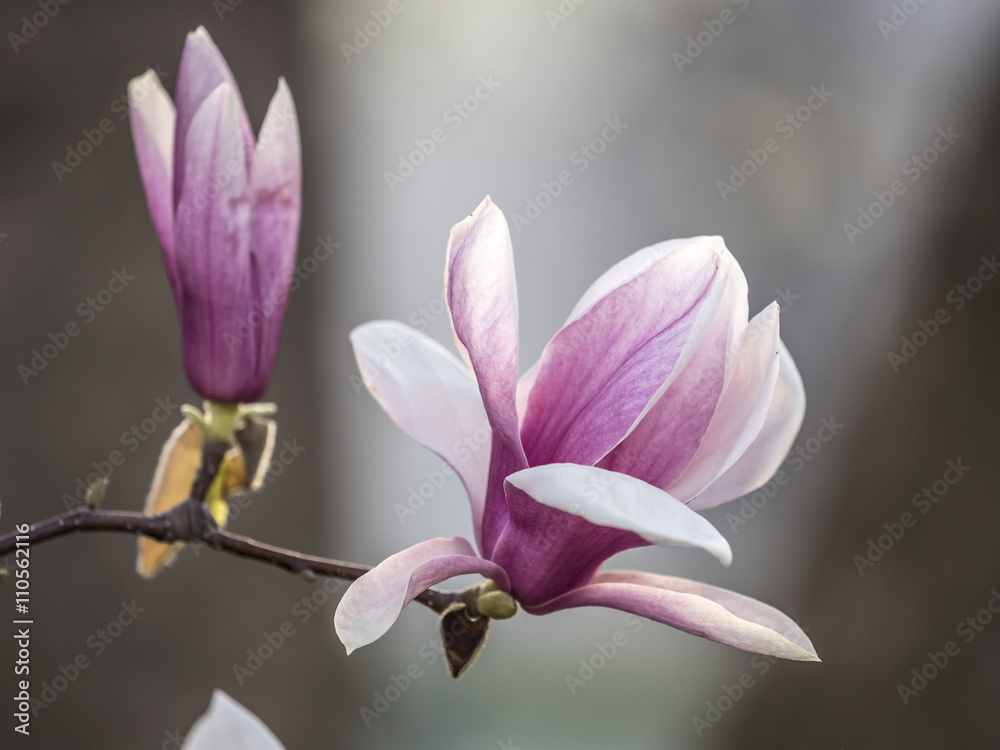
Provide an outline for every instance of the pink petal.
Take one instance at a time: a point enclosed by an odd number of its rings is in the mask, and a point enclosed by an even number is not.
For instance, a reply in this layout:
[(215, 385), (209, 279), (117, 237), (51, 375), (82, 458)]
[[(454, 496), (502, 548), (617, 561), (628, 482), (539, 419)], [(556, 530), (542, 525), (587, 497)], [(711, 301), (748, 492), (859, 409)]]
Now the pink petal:
[(784, 343), (779, 340), (779, 376), (763, 427), (748, 448), (736, 462), (712, 483), (692, 502), (691, 506), (701, 509), (712, 507), (749, 493), (764, 485), (776, 473), (787, 456), (803, 422), (806, 404), (804, 387), (799, 373)]
[(399, 323), (386, 321), (369, 323), (353, 329), (351, 339), (361, 375), (367, 388), (383, 408), (406, 434), (444, 459), (462, 479), (469, 497), (477, 539), (482, 520), (489, 464), (491, 432), (476, 381), (465, 365), (439, 344), (421, 333)]
[(246, 338), (235, 336), (239, 322), (247, 320), (256, 283), (250, 261), (250, 204), (244, 142), (239, 132), (237, 95), (230, 85), (223, 83), (207, 98), (191, 122), (184, 170), (185, 182), (177, 211), (175, 240), (179, 287), (182, 292), (181, 311), (185, 366), (193, 387), (204, 397), (222, 401), (255, 401), (262, 395), (267, 380), (258, 369), (259, 328)]
[(557, 333), (544, 350), (538, 375), (530, 393), (522, 427), (522, 441), (530, 465), (566, 462), (593, 465), (620, 442), (656, 402), (697, 349), (708, 330), (725, 288), (728, 269), (718, 248), (707, 242), (694, 242), (679, 248), (646, 266), (642, 272), (612, 290)]
[(294, 103), (285, 81), (281, 79), (265, 116), (252, 166), (250, 185), (252, 205), (251, 248), (259, 272), (261, 308), (268, 314), (262, 314), (259, 357), (269, 377), (275, 358), (295, 262), (301, 211), (301, 154), (298, 127)]
[(394, 623), (402, 609), (419, 594), (438, 583), (454, 576), (475, 573), (494, 580), (501, 589), (509, 591), (509, 581), (503, 569), (493, 563), (478, 557), (468, 541), (460, 537), (449, 539), (439, 538), (420, 543), (388, 558), (352, 584), (340, 602), (335, 615), (335, 630), (349, 653), (380, 638)]
[[(713, 417), (726, 381), (726, 364), (736, 320), (745, 308), (746, 282), (739, 266), (727, 251), (723, 256), (729, 265), (728, 281), (720, 304), (704, 338), (687, 364), (675, 378), (662, 396), (625, 439), (599, 462), (600, 467), (634, 476), (657, 487), (665, 488), (683, 472), (699, 447)], [(744, 304), (741, 308), (738, 298), (741, 291)]]
[(752, 319), (739, 346), (733, 373), (718, 403), (717, 409), (701, 443), (690, 464), (679, 478), (667, 488), (668, 492), (695, 509), (705, 508), (695, 498), (713, 481), (733, 465), (751, 444), (763, 426), (778, 377), (779, 366), (778, 345), (778, 308), (775, 302)]
[(487, 197), (469, 217), (454, 226), (450, 233), (445, 278), (446, 293), (454, 331), (460, 349), (474, 371), (493, 433), (490, 474), (487, 489), (481, 543), (484, 555), (488, 556), (505, 522), (507, 512), (502, 483), (505, 476), (528, 466), (519, 439), (516, 394), (518, 377), (517, 304), (511, 243), (508, 227), (502, 212)]
[(493, 550), (492, 560), (504, 568), (510, 578), (512, 595), (525, 606), (541, 604), (589, 581), (604, 561), (619, 552), (649, 544), (643, 538), (632, 532), (593, 524), (581, 517), (539, 503), (517, 487), (507, 484), (506, 489), (509, 511), (509, 518)]
[(675, 239), (658, 243), (640, 250), (618, 262), (602, 274), (586, 291), (574, 307), (564, 327), (584, 314), (598, 301), (625, 284), (644, 273), (652, 266), (678, 250), (694, 244), (700, 244), (713, 247), (722, 257), (730, 254), (721, 237), (715, 236), (699, 236), (691, 238)]
[(254, 149), (254, 136), (235, 79), (225, 60), (204, 27), (199, 26), (195, 31), (188, 34), (179, 67), (175, 96), (177, 116), (174, 150), (174, 163), (178, 168), (174, 181), (174, 203), (179, 204), (183, 186), (188, 134), (193, 119), (204, 102), (221, 83), (228, 83), (236, 94), (238, 130), (244, 142), (244, 168), (249, 169), (251, 156)]
[(542, 605), (524, 608), (533, 614), (541, 615), (572, 607), (603, 606), (637, 614), (692, 634), (748, 651), (788, 659), (807, 661), (819, 661), (812, 643), (797, 624), (775, 608), (745, 596), (719, 588), (683, 579), (631, 571), (609, 571), (597, 574), (590, 583)]
[(163, 251), (165, 263), (172, 289), (177, 297), (174, 251), (173, 161), (174, 133), (176, 116), (173, 103), (153, 71), (149, 71), (129, 82), (130, 125), (138, 163), (153, 224)]
[(510, 518), (491, 558), (505, 569), (510, 577), (514, 595), (526, 605), (539, 604), (587, 582), (606, 559), (623, 550), (648, 544), (670, 547), (705, 549), (727, 566), (731, 561), (732, 555), (728, 542), (708, 521), (659, 489), (630, 476), (574, 464), (549, 464), (524, 470), (508, 477), (506, 486)]

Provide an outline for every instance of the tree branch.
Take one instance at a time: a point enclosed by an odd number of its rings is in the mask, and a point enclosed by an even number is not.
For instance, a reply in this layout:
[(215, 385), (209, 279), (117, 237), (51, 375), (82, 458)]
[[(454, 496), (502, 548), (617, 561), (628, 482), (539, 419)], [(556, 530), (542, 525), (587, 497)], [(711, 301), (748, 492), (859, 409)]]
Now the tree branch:
[[(31, 545), (72, 533), (96, 531), (115, 532), (145, 536), (161, 542), (200, 542), (215, 550), (268, 563), (292, 572), (355, 580), (369, 571), (371, 567), (302, 553), (265, 544), (218, 528), (202, 503), (192, 498), (164, 514), (152, 516), (126, 511), (103, 511), (84, 506), (31, 525), (26, 535), (19, 535), (15, 532), (0, 536), (0, 557), (16, 549), (17, 538), (27, 536)], [(430, 588), (415, 599), (439, 614), (461, 598), (461, 592), (452, 593)]]
[[(189, 499), (165, 513), (153, 516), (127, 511), (102, 511), (86, 505), (31, 525), (26, 535), (13, 532), (0, 537), (0, 557), (16, 549), (17, 540), (26, 537), (31, 545), (75, 532), (106, 531), (145, 536), (160, 542), (200, 542), (216, 550), (269, 563), (293, 572), (355, 580), (369, 571), (370, 567), (306, 554), (261, 543), (249, 538), (228, 532), (218, 527), (203, 501), (218, 470), (227, 445), (207, 441), (203, 448), (202, 462)], [(463, 592), (447, 592), (430, 588), (414, 599), (440, 614), (454, 603), (462, 601)]]

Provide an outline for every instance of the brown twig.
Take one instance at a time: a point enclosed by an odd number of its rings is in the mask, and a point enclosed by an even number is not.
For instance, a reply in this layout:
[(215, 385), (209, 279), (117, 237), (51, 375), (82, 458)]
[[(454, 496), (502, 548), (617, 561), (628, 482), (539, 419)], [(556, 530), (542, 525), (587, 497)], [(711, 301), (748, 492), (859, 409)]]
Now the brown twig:
[[(249, 538), (228, 532), (218, 527), (203, 502), (206, 493), (219, 468), (221, 456), (215, 443), (207, 443), (204, 447), (202, 464), (188, 500), (163, 514), (152, 516), (126, 511), (102, 511), (86, 505), (31, 525), (26, 535), (31, 545), (72, 533), (94, 531), (110, 531), (145, 536), (161, 542), (200, 542), (216, 550), (269, 563), (293, 572), (335, 577), (354, 580), (368, 572), (370, 567), (306, 554), (261, 543)], [(462, 600), (462, 592), (451, 593), (430, 588), (414, 599), (440, 614), (455, 602)], [(23, 542), (24, 535), (13, 532), (0, 537), (0, 557), (14, 550), (19, 536)]]

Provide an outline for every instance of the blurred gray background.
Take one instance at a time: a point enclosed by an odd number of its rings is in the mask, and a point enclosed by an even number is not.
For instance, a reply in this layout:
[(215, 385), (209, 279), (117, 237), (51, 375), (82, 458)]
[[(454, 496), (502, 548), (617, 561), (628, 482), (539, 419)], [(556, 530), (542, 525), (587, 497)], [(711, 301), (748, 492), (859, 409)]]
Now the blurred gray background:
[[(306, 198), (298, 260), (305, 263), (321, 240), (339, 246), (292, 294), (270, 398), (280, 404), (279, 436), (305, 448), (232, 523), (232, 529), (271, 543), (369, 564), (430, 536), (472, 535), (466, 499), (454, 478), (411, 514), (406, 500), (442, 462), (406, 439), (356, 383), (347, 332), (374, 317), (417, 322), (450, 346), (449, 324), (439, 304), (447, 232), (489, 193), (513, 223), (520, 302), (522, 371), (533, 362), (591, 280), (638, 247), (674, 237), (721, 233), (749, 278), (752, 313), (779, 299), (783, 334), (806, 382), (809, 406), (785, 487), (707, 512), (734, 546), (730, 570), (699, 554), (648, 549), (623, 554), (611, 564), (685, 576), (740, 591), (780, 607), (808, 629), (824, 664), (775, 663), (607, 610), (578, 610), (497, 624), (482, 658), (460, 684), (451, 682), (434, 650), (436, 620), (426, 608), (410, 607), (384, 639), (346, 658), (331, 625), (339, 593), (256, 563), (191, 549), (153, 582), (133, 574), (135, 539), (103, 533), (64, 538), (32, 549), (32, 689), (50, 698), (23, 739), (10, 716), (0, 722), (0, 747), (173, 749), (219, 687), (253, 710), (292, 748), (955, 748), (992, 746), (1000, 732), (996, 679), (1000, 671), (1000, 567), (997, 449), (999, 280), (968, 283), (996, 253), (1000, 188), (1000, 5), (974, 2), (602, 1), (418, 2), (33, 2), (8, 0), (0, 11), (0, 300), (1, 530), (56, 514), (78, 483), (118, 449), (126, 458), (112, 476), (106, 506), (139, 509), (162, 445), (179, 416), (155, 422), (156, 400), (197, 403), (184, 378), (176, 316), (137, 172), (122, 99), (129, 79), (155, 66), (172, 92), (185, 33), (204, 24), (233, 68), (255, 128), (282, 74), (295, 95), (303, 138)], [(0, 589), (0, 689), (13, 696), (13, 588)], [(27, 384), (18, 369), (71, 321), (82, 331)], [(69, 174), (52, 167), (105, 117), (114, 127)], [(582, 685), (567, 683), (620, 630), (628, 641)], [(123, 269), (135, 279), (96, 315), (78, 313)], [(376, 720), (362, 716), (414, 664), (419, 674)], [(564, 169), (574, 178), (539, 214), (528, 209)], [(437, 127), (445, 137), (421, 163), (391, 178)], [(266, 661), (247, 663), (285, 622), (294, 631)], [(941, 484), (950, 460), (970, 467), (955, 485)], [(823, 419), (844, 425), (828, 443), (814, 442)], [(907, 511), (917, 520), (895, 539), (886, 536)], [(124, 609), (141, 610), (128, 627), (110, 626)], [(609, 120), (621, 123), (616, 138), (595, 144)], [(955, 644), (944, 668), (926, 667), (948, 645)], [(148, 440), (125, 442), (133, 426)]]

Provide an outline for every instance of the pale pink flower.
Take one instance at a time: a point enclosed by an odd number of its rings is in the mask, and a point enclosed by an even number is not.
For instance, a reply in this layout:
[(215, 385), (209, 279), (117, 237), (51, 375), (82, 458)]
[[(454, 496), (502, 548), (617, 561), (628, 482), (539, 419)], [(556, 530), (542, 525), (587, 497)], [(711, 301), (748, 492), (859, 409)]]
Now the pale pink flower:
[[(698, 511), (737, 498), (764, 484), (782, 463), (802, 422), (805, 400), (801, 379), (779, 336), (776, 302), (748, 322), (747, 284), (741, 269), (719, 236), (674, 240), (643, 249), (615, 265), (590, 287), (545, 349), (539, 361), (518, 379), (518, 316), (510, 234), (502, 212), (488, 199), (452, 229), (447, 250), (446, 294), (461, 360), (421, 333), (394, 322), (373, 322), (355, 329), (351, 336), (362, 375), (371, 393), (405, 432), (446, 460), (461, 478), (469, 495), (478, 553), (463, 537), (426, 541), (392, 556), (352, 584), (336, 612), (337, 632), (349, 651), (380, 638), (408, 602), (425, 589), (453, 576), (476, 573), (492, 580), (528, 612), (539, 615), (573, 607), (602, 606), (634, 613), (694, 634), (750, 651), (792, 659), (817, 660), (814, 647), (800, 628), (780, 611), (750, 598), (698, 582), (643, 572), (600, 570), (602, 563), (621, 550), (648, 545), (703, 548), (728, 566), (732, 553), (726, 540)], [(470, 451), (468, 438), (489, 425), (490, 450)]]

